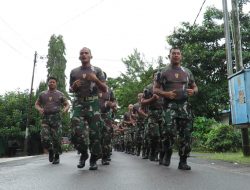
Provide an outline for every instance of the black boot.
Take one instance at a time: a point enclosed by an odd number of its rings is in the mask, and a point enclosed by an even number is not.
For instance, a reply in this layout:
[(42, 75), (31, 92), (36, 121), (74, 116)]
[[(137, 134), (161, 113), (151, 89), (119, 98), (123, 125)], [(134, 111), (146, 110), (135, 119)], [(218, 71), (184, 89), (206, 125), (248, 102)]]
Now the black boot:
[(191, 170), (191, 168), (188, 164), (187, 166), (187, 156), (180, 156), (180, 160), (179, 164), (178, 169), (183, 170)]
[(53, 160), (52, 164), (59, 164), (60, 162), (59, 154), (57, 154), (59, 153), (55, 154), (54, 160)]
[(101, 165), (109, 165), (110, 164), (108, 160), (108, 156), (107, 155), (103, 155), (101, 163), (103, 164)]
[(155, 161), (155, 151), (153, 150), (151, 150), (149, 156), (150, 154), (149, 159), (151, 161)]
[(160, 151), (159, 156), (159, 165), (163, 165), (163, 162), (164, 152)]
[(98, 168), (96, 161), (97, 163), (97, 156), (95, 155), (91, 155), (90, 160), (90, 165), (89, 170), (97, 170)]
[(109, 165), (110, 164), (108, 160), (106, 159), (102, 159), (102, 165)]
[(158, 162), (159, 160), (159, 153), (157, 152), (155, 153), (155, 157), (154, 161)]
[(113, 154), (109, 154), (107, 157), (107, 161), (111, 161), (111, 155)]
[(167, 150), (164, 155), (163, 160), (163, 165), (165, 166), (169, 166), (171, 161), (172, 151), (173, 150)]
[(52, 149), (49, 149), (49, 162), (53, 162), (54, 158), (54, 153)]
[(141, 148), (139, 147), (137, 147), (136, 155), (139, 156), (140, 156)]
[(88, 158), (88, 154), (86, 153), (81, 153), (80, 159), (79, 160), (79, 164), (76, 166), (79, 168), (83, 168), (85, 166), (85, 162)]

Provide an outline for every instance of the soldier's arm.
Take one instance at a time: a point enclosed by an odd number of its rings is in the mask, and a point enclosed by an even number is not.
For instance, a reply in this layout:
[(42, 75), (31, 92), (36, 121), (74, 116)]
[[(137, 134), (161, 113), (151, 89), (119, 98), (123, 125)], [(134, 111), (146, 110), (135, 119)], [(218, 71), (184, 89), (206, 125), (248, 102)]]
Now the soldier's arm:
[(198, 88), (195, 82), (194, 82), (189, 86), (191, 87), (187, 89), (187, 92), (188, 96), (192, 96), (197, 94), (198, 92)]
[(99, 89), (103, 92), (107, 92), (108, 87), (107, 86), (105, 83), (105, 80), (101, 80), (97, 77), (95, 73), (93, 72), (94, 73), (90, 73), (86, 74), (85, 79), (90, 81), (95, 82)]
[(35, 109), (38, 110), (41, 115), (44, 113), (44, 110), (39, 101), (40, 100), (36, 100), (35, 105)]
[(159, 97), (157, 94), (153, 94), (153, 96), (152, 97), (147, 99), (143, 98), (141, 100), (141, 104), (144, 105), (149, 105), (153, 103), (160, 98)]
[(144, 117), (147, 117), (149, 115), (145, 113), (143, 109), (140, 108), (138, 112), (138, 113)]
[(70, 105), (67, 99), (65, 99), (63, 105), (64, 106), (63, 111), (64, 113), (68, 112), (68, 111), (70, 107)]
[(69, 92), (71, 92), (72, 93), (77, 91), (81, 84), (81, 83), (80, 79), (76, 80), (72, 75), (72, 73), (70, 73), (70, 79), (69, 83), (70, 87), (69, 88)]
[(107, 86), (105, 82), (106, 81), (102, 81), (97, 78), (97, 80), (95, 82), (99, 89), (103, 92), (107, 92), (108, 87)]
[(175, 92), (175, 90), (170, 91), (166, 91), (162, 90), (160, 84), (156, 82), (154, 82), (153, 89), (153, 93), (154, 93), (159, 96), (170, 99), (175, 99), (177, 95)]

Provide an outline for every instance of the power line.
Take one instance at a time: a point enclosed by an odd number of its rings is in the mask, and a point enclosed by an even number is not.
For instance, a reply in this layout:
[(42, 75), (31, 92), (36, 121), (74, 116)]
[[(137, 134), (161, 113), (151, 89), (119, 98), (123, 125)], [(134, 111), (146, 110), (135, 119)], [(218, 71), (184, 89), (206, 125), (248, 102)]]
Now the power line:
[(201, 11), (206, 1), (207, 0), (204, 0), (197, 15), (194, 21), (193, 25), (195, 25), (197, 18), (198, 18)]
[(74, 20), (81, 16), (85, 14), (89, 11), (100, 5), (104, 0), (102, 0), (93, 5), (81, 12), (70, 18), (63, 23), (59, 26), (56, 28), (59, 28), (67, 24), (73, 20)]
[(24, 44), (32, 50), (34, 49), (28, 42), (21, 37), (21, 33), (20, 35), (14, 28), (9, 25), (11, 24), (9, 24), (1, 17), (0, 16), (0, 20), (12, 31), (19, 37)]
[(0, 40), (3, 42), (10, 48), (17, 53), (21, 55), (26, 58), (29, 58), (26, 56), (21, 52), (13, 46), (8, 42), (1, 37), (0, 36)]

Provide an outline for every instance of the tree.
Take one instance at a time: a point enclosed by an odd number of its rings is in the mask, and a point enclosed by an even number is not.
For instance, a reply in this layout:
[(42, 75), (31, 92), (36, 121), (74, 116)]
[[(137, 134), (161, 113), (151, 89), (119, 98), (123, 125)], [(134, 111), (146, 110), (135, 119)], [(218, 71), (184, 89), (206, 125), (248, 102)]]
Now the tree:
[[(137, 94), (143, 92), (144, 87), (145, 87), (153, 81), (153, 63), (147, 63), (149, 62), (143, 60), (143, 56), (135, 49), (133, 53), (126, 58), (122, 59), (122, 60), (126, 67), (126, 72), (121, 74), (121, 76), (114, 79), (108, 78), (108, 85), (113, 89), (117, 99), (120, 107), (118, 115), (122, 115), (126, 111), (129, 104), (133, 104), (137, 102)], [(162, 63), (162, 58), (159, 58), (160, 66)]]
[[(1, 122), (0, 129), (0, 136), (4, 136), (6, 137), (11, 136), (15, 136), (15, 135), (24, 137), (24, 133), (21, 132), (25, 130), (27, 120), (28, 106), (27, 107), (29, 100), (29, 92), (27, 91), (23, 92), (17, 91), (15, 92), (9, 92), (5, 94), (6, 95), (0, 97), (0, 124)], [(35, 124), (35, 117), (36, 119), (35, 112), (36, 114), (34, 107), (32, 110), (32, 114), (30, 124), (33, 125)], [(32, 95), (32, 103), (34, 103), (35, 99)], [(14, 131), (19, 133), (14, 133), (10, 131)]]
[[(167, 38), (167, 42), (172, 46), (177, 46), (182, 49), (183, 57), (183, 65), (189, 68), (194, 74), (199, 90), (198, 96), (194, 97), (192, 100), (193, 108), (195, 115), (218, 119), (220, 112), (225, 109), (229, 109), (229, 100), (227, 72), (226, 62), (225, 45), (223, 17), (223, 12), (213, 7), (208, 8), (204, 14), (202, 25), (192, 25), (189, 23), (184, 23), (171, 34)], [(245, 34), (243, 42), (243, 57), (244, 65), (246, 65), (250, 58), (249, 49), (249, 41), (250, 43), (249, 32), (250, 28), (249, 21), (249, 14), (242, 16), (242, 35)]]
[(52, 76), (56, 77), (58, 81), (57, 83), (58, 85), (58, 90), (62, 91), (63, 93), (67, 94), (66, 89), (66, 84), (65, 80), (66, 78), (65, 71), (66, 67), (65, 50), (65, 45), (63, 41), (63, 37), (60, 35), (58, 36), (52, 35), (49, 42), (49, 46), (47, 58), (48, 58), (47, 65), (46, 64), (47, 70), (48, 72), (47, 77)]

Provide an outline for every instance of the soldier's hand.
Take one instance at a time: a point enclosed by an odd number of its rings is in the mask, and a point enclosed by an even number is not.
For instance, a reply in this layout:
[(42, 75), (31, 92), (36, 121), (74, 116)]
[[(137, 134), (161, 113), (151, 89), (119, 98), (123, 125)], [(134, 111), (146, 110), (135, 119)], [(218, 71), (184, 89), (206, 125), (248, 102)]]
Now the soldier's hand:
[(65, 113), (69, 112), (67, 111), (69, 110), (65, 107), (66, 108), (63, 108), (62, 112)]
[(74, 82), (71, 88), (75, 91), (76, 90), (81, 86), (81, 80), (79, 79), (75, 81)]
[(153, 94), (153, 98), (156, 100), (158, 100), (160, 98), (157, 94)]
[(194, 91), (193, 89), (187, 89), (187, 92), (188, 96), (193, 96), (195, 92)]
[(176, 90), (171, 91), (166, 92), (167, 94), (167, 98), (171, 99), (175, 99), (177, 95), (176, 92)]
[(41, 108), (39, 109), (38, 110), (41, 115), (45, 114), (44, 113), (44, 109), (42, 108)]
[(84, 79), (91, 81), (96, 82), (98, 79), (95, 73), (88, 73), (86, 74)]

